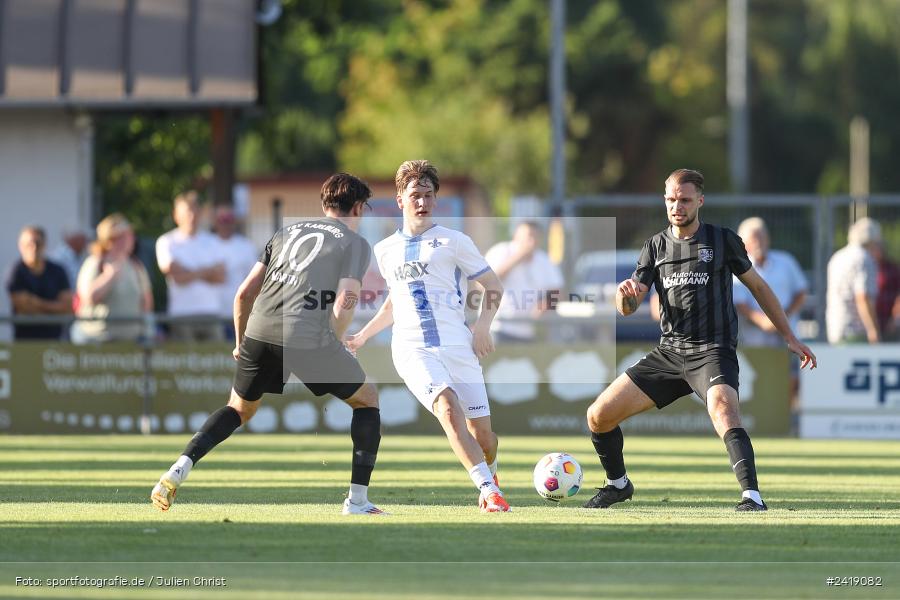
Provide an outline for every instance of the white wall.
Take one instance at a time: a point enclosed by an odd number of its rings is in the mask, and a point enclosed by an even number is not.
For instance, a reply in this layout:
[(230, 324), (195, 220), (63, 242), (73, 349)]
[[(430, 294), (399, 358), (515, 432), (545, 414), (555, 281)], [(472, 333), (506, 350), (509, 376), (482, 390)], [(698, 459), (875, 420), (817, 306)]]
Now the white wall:
[[(89, 118), (62, 110), (0, 110), (0, 269), (3, 275), (4, 285), (0, 293), (0, 315), (10, 315), (9, 297), (4, 286), (8, 267), (19, 257), (16, 245), (19, 231), (25, 224), (33, 223), (44, 227), (48, 235), (48, 249), (56, 246), (61, 240), (61, 231), (67, 227), (88, 227), (91, 221), (92, 157), (92, 131)], [(9, 326), (0, 326), (0, 342), (10, 338)]]

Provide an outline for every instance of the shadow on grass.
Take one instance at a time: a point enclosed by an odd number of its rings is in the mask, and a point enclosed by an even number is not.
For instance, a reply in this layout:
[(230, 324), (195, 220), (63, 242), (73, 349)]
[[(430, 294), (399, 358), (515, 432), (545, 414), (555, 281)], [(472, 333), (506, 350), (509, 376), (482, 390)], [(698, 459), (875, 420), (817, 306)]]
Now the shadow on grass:
[[(346, 485), (331, 478), (322, 480), (323, 485), (311, 485), (294, 477), (268, 478), (243, 485), (230, 485), (219, 480), (210, 481), (196, 476), (178, 490), (178, 507), (187, 506), (191, 503), (231, 505), (240, 504), (290, 505), (340, 503), (346, 494)], [(21, 484), (3, 483), (0, 502), (15, 503), (93, 503), (131, 504), (147, 502), (155, 479), (151, 478), (143, 485), (135, 485), (132, 477), (127, 485), (108, 481), (86, 485), (82, 481), (44, 483), (39, 481)], [(686, 485), (637, 484), (635, 501), (618, 506), (614, 510), (627, 510), (632, 506), (667, 508), (710, 508), (731, 511), (740, 496), (731, 480), (704, 486), (702, 490)], [(394, 483), (379, 480), (377, 471), (369, 493), (374, 501), (393, 505), (426, 506), (445, 505), (465, 507), (476, 505), (477, 491), (467, 486), (454, 483), (442, 484), (431, 481)], [(866, 500), (860, 500), (852, 490), (819, 491), (813, 496), (787, 490), (778, 495), (768, 494), (767, 501), (773, 510), (797, 511), (816, 510), (892, 511), (900, 509), (900, 502), (867, 494)], [(550, 506), (564, 510), (581, 505), (594, 494), (596, 488), (587, 486), (574, 498), (562, 505), (551, 504), (538, 497), (529, 483), (524, 484), (506, 480), (502, 487), (513, 506), (529, 507)], [(349, 464), (345, 474), (349, 479)]]
[(469, 523), (395, 523), (390, 517), (340, 520), (330, 523), (275, 523), (241, 522), (241, 512), (233, 506), (205, 523), (178, 521), (109, 522), (101, 520), (71, 523), (27, 524), (8, 523), (0, 527), (4, 541), (0, 554), (1, 561), (66, 561), (90, 559), (94, 561), (156, 561), (160, 559), (183, 561), (377, 561), (400, 562), (480, 561), (503, 562), (552, 561), (632, 561), (665, 560), (704, 561), (896, 561), (900, 558), (895, 529), (881, 525), (801, 524), (767, 523), (763, 518), (751, 523), (741, 514), (731, 522), (708, 524), (699, 529), (695, 523), (610, 524), (601, 514), (594, 522), (549, 524), (513, 522), (502, 515), (483, 515), (474, 510)]
[[(165, 460), (141, 460), (98, 455), (96, 460), (0, 460), (0, 472), (9, 472), (19, 470), (33, 472), (38, 471), (55, 472), (78, 471), (143, 470), (163, 472), (171, 464)], [(285, 454), (281, 459), (242, 461), (230, 460), (227, 453), (219, 453), (204, 460), (202, 468), (229, 471), (243, 471), (247, 470), (273, 472), (321, 472), (350, 467), (351, 450), (348, 446), (344, 458), (325, 463), (320, 459), (315, 459), (315, 451), (307, 458), (300, 459), (300, 453)], [(727, 454), (723, 451), (721, 457), (708, 457), (721, 461), (708, 464), (693, 464), (689, 462), (659, 465), (646, 456), (631, 461), (626, 454), (626, 463), (630, 472), (639, 481), (641, 472), (673, 474), (683, 476), (728, 473), (729, 469)], [(839, 466), (824, 464), (796, 464), (788, 465), (768, 464), (763, 457), (757, 463), (761, 476), (774, 475), (855, 477), (861, 473), (858, 463)], [(379, 454), (376, 469), (414, 469), (423, 471), (462, 469), (453, 455), (448, 453), (445, 459), (431, 459), (413, 462), (399, 458), (389, 450)], [(897, 475), (897, 468), (890, 465), (866, 464), (865, 474), (872, 477)], [(583, 469), (600, 471), (600, 465), (583, 461)], [(516, 471), (522, 467), (513, 467)]]
[[(305, 599), (377, 598), (396, 600), (445, 600), (461, 598), (545, 599), (550, 598), (717, 598), (811, 598), (824, 596), (825, 582), (841, 566), (832, 564), (760, 563), (735, 564), (667, 562), (622, 562), (612, 565), (556, 562), (552, 564), (488, 563), (470, 562), (458, 565), (418, 563), (357, 563), (353, 564), (244, 562), (237, 570), (233, 565), (209, 563), (86, 563), (54, 564), (38, 563), (0, 564), (0, 596), (7, 598), (33, 598), (32, 590), (12, 587), (16, 577), (30, 577), (44, 579), (77, 576), (96, 578), (126, 577), (147, 579), (152, 577), (223, 578), (227, 586), (203, 589), (193, 586), (180, 597), (241, 598), (301, 597)], [(867, 572), (878, 576), (889, 586), (892, 565), (859, 565)], [(109, 598), (111, 590), (93, 590), (83, 588), (65, 590), (73, 596), (91, 598)], [(148, 593), (171, 599), (179, 591), (152, 586)], [(829, 589), (828, 598), (846, 598), (838, 589)]]

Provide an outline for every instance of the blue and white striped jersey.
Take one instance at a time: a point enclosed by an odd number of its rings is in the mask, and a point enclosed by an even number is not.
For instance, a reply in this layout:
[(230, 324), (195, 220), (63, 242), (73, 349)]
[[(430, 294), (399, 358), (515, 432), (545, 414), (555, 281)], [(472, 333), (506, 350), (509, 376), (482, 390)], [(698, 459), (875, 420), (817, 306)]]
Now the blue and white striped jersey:
[(387, 283), (393, 304), (393, 344), (402, 344), (411, 347), (470, 346), (472, 342), (472, 335), (465, 323), (464, 305), (469, 281), (490, 270), (489, 266), (471, 239), (464, 233), (434, 224), (421, 234), (411, 237), (400, 230), (375, 245), (374, 253), (381, 274)]

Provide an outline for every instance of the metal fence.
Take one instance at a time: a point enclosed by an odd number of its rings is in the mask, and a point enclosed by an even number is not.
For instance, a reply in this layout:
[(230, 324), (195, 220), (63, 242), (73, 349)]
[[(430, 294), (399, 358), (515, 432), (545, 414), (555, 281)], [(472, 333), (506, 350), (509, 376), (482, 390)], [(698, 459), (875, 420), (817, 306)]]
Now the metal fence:
[[(900, 196), (873, 196), (860, 203), (847, 196), (781, 195), (711, 195), (706, 195), (701, 214), (705, 221), (735, 229), (743, 219), (753, 216), (764, 218), (769, 229), (772, 247), (792, 253), (804, 270), (810, 283), (810, 291), (803, 317), (814, 327), (807, 327), (806, 337), (824, 340), (826, 274), (828, 261), (835, 251), (846, 244), (848, 230), (853, 218), (866, 215), (878, 221), (882, 226), (886, 255), (896, 262), (900, 261)], [(567, 227), (572, 233), (567, 255), (571, 259), (593, 250), (591, 237), (579, 234), (579, 221), (586, 217), (616, 217), (616, 244), (618, 250), (633, 250), (641, 248), (645, 240), (667, 226), (662, 195), (612, 195), (607, 196), (586, 196), (573, 198), (566, 207)]]
[[(882, 225), (886, 256), (900, 263), (900, 195), (873, 196), (860, 203), (847, 196), (783, 195), (719, 195), (709, 194), (701, 213), (706, 221), (735, 229), (743, 219), (754, 215), (765, 219), (770, 232), (772, 247), (792, 253), (804, 270), (810, 283), (810, 292), (803, 314), (802, 337), (823, 340), (825, 329), (825, 297), (827, 264), (834, 251), (846, 244), (848, 228), (853, 219), (866, 214)], [(645, 240), (666, 226), (662, 195), (607, 195), (573, 197), (564, 205), (565, 245), (564, 273), (568, 291), (581, 292), (576, 266), (579, 259), (590, 253), (607, 251), (614, 245), (622, 257), (641, 248)], [(483, 252), (493, 242), (509, 238), (511, 219), (503, 218), (462, 219), (460, 227), (467, 230), (472, 227), (493, 233), (481, 239)], [(626, 320), (617, 319), (618, 339), (644, 339), (659, 332), (644, 308), (637, 315)], [(254, 222), (251, 227), (254, 238), (267, 239), (282, 220), (279, 213), (269, 222)], [(569, 328), (587, 328), (586, 322), (575, 319), (565, 323), (548, 314), (542, 330), (563, 325)], [(15, 320), (23, 324), (29, 322), (29, 317), (7, 317), (0, 314), (0, 340), (10, 338), (9, 323)], [(598, 234), (598, 221), (615, 218), (615, 230)], [(606, 286), (622, 278), (622, 274), (608, 268), (603, 275)], [(35, 322), (71, 323), (74, 317), (42, 317)], [(166, 315), (155, 315), (151, 327), (167, 321)], [(535, 201), (534, 208), (539, 210), (548, 206)], [(358, 319), (369, 316), (361, 309)], [(549, 222), (549, 216), (537, 219)]]

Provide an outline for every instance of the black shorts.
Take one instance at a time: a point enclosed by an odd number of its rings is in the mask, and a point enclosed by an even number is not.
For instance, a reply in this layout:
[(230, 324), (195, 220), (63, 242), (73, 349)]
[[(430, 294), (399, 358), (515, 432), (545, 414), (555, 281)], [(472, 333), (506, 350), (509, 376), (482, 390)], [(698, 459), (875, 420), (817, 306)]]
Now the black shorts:
[(710, 387), (724, 383), (732, 387), (736, 392), (739, 388), (739, 369), (736, 352), (729, 348), (717, 348), (696, 354), (684, 355), (670, 350), (657, 347), (625, 371), (628, 377), (661, 409), (683, 396), (695, 392), (705, 403), (707, 391)]
[(316, 397), (330, 393), (344, 401), (352, 396), (365, 382), (365, 374), (357, 360), (340, 343), (316, 349), (297, 349), (264, 342), (246, 336), (242, 339), (233, 384), (234, 391), (244, 400), (256, 401), (265, 393), (281, 394), (290, 375), (294, 374)]

